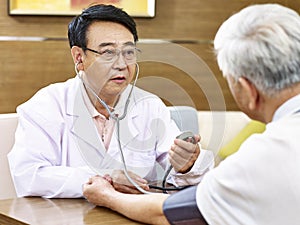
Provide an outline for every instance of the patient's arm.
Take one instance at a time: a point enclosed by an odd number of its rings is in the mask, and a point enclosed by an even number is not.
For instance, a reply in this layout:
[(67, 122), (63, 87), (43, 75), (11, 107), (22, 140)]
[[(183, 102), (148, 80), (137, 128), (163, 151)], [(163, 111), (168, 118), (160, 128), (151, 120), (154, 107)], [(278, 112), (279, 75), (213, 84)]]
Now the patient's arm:
[(169, 224), (166, 218), (163, 213), (163, 203), (169, 195), (163, 194), (126, 194), (116, 191), (108, 181), (99, 176), (96, 176), (92, 178), (91, 177), (88, 183), (84, 185), (83, 190), (84, 195), (88, 201), (94, 204), (99, 206), (103, 206), (109, 208), (122, 214), (129, 218), (145, 223), (150, 224)]
[(173, 224), (183, 224), (183, 223), (191, 225), (195, 224), (202, 225), (208, 225), (198, 208), (196, 201), (196, 195), (197, 185), (178, 192), (170, 196), (166, 194), (126, 194), (116, 191), (110, 183), (110, 182), (99, 176), (96, 176), (92, 178), (91, 177), (88, 183), (84, 185), (83, 192), (88, 201), (99, 206), (103, 206), (109, 208), (122, 214), (129, 218), (148, 224), (169, 224), (169, 222)]

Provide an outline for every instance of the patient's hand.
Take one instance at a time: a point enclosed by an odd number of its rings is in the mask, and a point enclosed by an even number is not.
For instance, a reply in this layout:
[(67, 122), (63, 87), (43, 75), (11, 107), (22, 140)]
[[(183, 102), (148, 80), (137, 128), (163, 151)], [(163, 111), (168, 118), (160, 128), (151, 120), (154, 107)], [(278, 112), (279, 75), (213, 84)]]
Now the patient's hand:
[(108, 207), (109, 200), (110, 196), (113, 196), (116, 191), (111, 184), (107, 179), (98, 175), (89, 179), (88, 183), (87, 183), (83, 185), (83, 194), (89, 202), (90, 202), (96, 205)]
[[(111, 177), (112, 179), (112, 184), (115, 189), (120, 192), (134, 194), (141, 194), (141, 192), (140, 191), (136, 189), (136, 187), (132, 184), (130, 182), (125, 175), (124, 171), (122, 170), (114, 170)], [(136, 183), (143, 189), (147, 191), (149, 190), (148, 182), (147, 181), (136, 174), (132, 172), (128, 171), (128, 174), (132, 180)]]
[(173, 167), (176, 172), (185, 173), (189, 171), (194, 164), (194, 163), (197, 159), (200, 153), (200, 148), (198, 144), (200, 140), (200, 136), (198, 135), (194, 135), (195, 140), (195, 144), (183, 140), (177, 139), (174, 140), (174, 143), (169, 151), (169, 160)]

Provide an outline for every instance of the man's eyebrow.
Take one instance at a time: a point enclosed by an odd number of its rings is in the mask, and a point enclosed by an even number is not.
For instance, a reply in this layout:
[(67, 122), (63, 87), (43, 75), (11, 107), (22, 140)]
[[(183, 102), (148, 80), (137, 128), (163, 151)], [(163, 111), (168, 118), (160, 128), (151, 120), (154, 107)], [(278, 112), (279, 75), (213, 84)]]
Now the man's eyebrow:
[[(99, 45), (100, 49), (101, 47), (112, 46), (116, 47), (118, 45), (116, 43), (112, 42), (104, 42), (100, 44)], [(122, 44), (124, 46), (135, 46), (135, 44), (136, 43), (129, 41)]]
[(126, 42), (122, 45), (125, 46), (135, 46), (135, 43), (134, 43), (130, 41), (128, 42)]
[(110, 42), (105, 42), (100, 44), (99, 43), (99, 47), (111, 46), (115, 46), (117, 44)]

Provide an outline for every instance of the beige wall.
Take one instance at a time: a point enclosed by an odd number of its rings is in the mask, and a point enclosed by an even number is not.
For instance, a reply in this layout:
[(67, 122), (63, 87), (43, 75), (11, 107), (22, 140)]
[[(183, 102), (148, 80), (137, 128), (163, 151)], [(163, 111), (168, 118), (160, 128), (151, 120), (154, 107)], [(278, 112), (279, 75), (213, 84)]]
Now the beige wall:
[[(243, 7), (252, 3), (263, 3), (271, 1), (229, 0), (192, 0), (188, 1), (178, 0), (156, 0), (156, 16), (152, 18), (136, 18), (141, 42), (140, 46), (143, 51), (140, 64), (140, 77), (138, 85), (157, 94), (168, 104), (192, 105), (199, 109), (223, 109), (225, 105), (228, 110), (236, 110), (237, 107), (233, 100), (226, 83), (217, 67), (212, 51), (212, 42), (215, 33), (221, 23), (229, 16)], [(40, 88), (54, 82), (63, 81), (74, 76), (73, 63), (70, 55), (67, 39), (67, 25), (72, 17), (56, 16), (9, 16), (7, 12), (7, 0), (3, 0), (0, 6), (0, 40), (3, 36), (26, 37), (45, 37), (46, 41), (26, 41), (22, 40), (12, 41), (0, 41), (0, 113), (14, 112), (17, 105), (27, 100)], [(275, 1), (299, 11), (300, 7), (300, 0)], [(172, 40), (173, 44), (146, 44), (144, 39), (157, 39)]]

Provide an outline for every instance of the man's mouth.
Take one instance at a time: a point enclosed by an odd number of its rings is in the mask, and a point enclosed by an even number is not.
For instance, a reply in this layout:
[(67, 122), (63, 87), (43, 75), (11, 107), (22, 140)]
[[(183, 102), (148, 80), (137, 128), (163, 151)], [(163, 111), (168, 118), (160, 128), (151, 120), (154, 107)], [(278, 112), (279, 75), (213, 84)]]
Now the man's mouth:
[(112, 78), (109, 80), (116, 81), (122, 81), (126, 80), (126, 77), (124, 76), (117, 76)]

